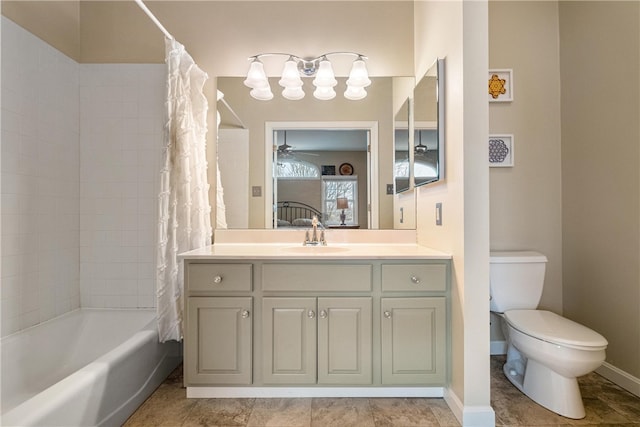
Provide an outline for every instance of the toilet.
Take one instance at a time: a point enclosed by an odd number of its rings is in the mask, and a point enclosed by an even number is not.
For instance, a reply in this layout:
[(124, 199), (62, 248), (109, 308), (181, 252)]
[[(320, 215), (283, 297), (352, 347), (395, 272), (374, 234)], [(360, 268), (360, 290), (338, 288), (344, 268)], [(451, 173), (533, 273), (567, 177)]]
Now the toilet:
[(505, 376), (521, 391), (537, 403), (558, 414), (573, 419), (584, 418), (585, 412), (578, 384), (577, 377), (590, 373), (604, 363), (607, 340), (600, 334), (584, 326), (551, 312), (536, 309), (542, 294), (547, 258), (542, 254), (531, 251), (495, 252), (490, 253), (490, 310), (502, 318), (503, 331), (508, 345), (506, 362), (503, 368)]

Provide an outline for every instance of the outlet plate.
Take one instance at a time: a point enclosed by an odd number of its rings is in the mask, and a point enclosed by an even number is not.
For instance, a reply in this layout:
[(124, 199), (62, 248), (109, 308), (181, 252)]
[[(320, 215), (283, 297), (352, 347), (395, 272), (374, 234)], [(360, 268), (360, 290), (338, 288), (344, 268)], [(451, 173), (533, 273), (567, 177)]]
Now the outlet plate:
[(252, 196), (255, 197), (261, 197), (262, 195), (262, 187), (260, 186), (253, 186), (252, 189)]

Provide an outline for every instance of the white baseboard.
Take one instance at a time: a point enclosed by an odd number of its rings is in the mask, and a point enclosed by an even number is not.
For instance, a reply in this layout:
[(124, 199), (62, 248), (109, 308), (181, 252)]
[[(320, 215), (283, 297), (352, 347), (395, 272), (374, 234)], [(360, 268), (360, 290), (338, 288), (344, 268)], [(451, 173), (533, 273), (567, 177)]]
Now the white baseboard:
[(490, 344), (490, 355), (505, 355), (507, 352), (507, 345), (506, 341), (502, 340), (503, 341), (491, 341)]
[(313, 397), (417, 397), (440, 398), (444, 395), (444, 387), (187, 387), (187, 398), (290, 398)]
[(464, 406), (455, 393), (450, 388), (446, 388), (444, 395), (444, 399), (455, 416), (463, 427), (495, 427), (495, 412), (491, 406)]
[(640, 398), (640, 379), (606, 362), (604, 362), (595, 372), (601, 375), (619, 386), (627, 390)]

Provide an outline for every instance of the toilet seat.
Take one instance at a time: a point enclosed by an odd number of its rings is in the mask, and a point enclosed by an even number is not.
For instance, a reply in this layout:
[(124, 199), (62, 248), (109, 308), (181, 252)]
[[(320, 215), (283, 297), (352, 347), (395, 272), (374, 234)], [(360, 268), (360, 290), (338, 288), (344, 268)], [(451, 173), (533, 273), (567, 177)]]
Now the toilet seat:
[(580, 324), (558, 315), (552, 312), (541, 310), (509, 310), (504, 313), (504, 318), (510, 326), (523, 333), (537, 339), (561, 346), (592, 351), (605, 349), (608, 343), (606, 339), (598, 333)]

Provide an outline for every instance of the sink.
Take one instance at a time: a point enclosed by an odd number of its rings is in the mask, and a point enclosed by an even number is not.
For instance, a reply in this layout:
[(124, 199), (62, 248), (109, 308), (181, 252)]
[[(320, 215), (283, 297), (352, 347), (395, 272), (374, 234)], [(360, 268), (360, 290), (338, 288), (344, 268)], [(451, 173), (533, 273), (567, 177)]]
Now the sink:
[(350, 249), (346, 247), (332, 246), (294, 246), (290, 247), (284, 248), (285, 251), (289, 252), (305, 254), (322, 253), (334, 253), (345, 252)]

